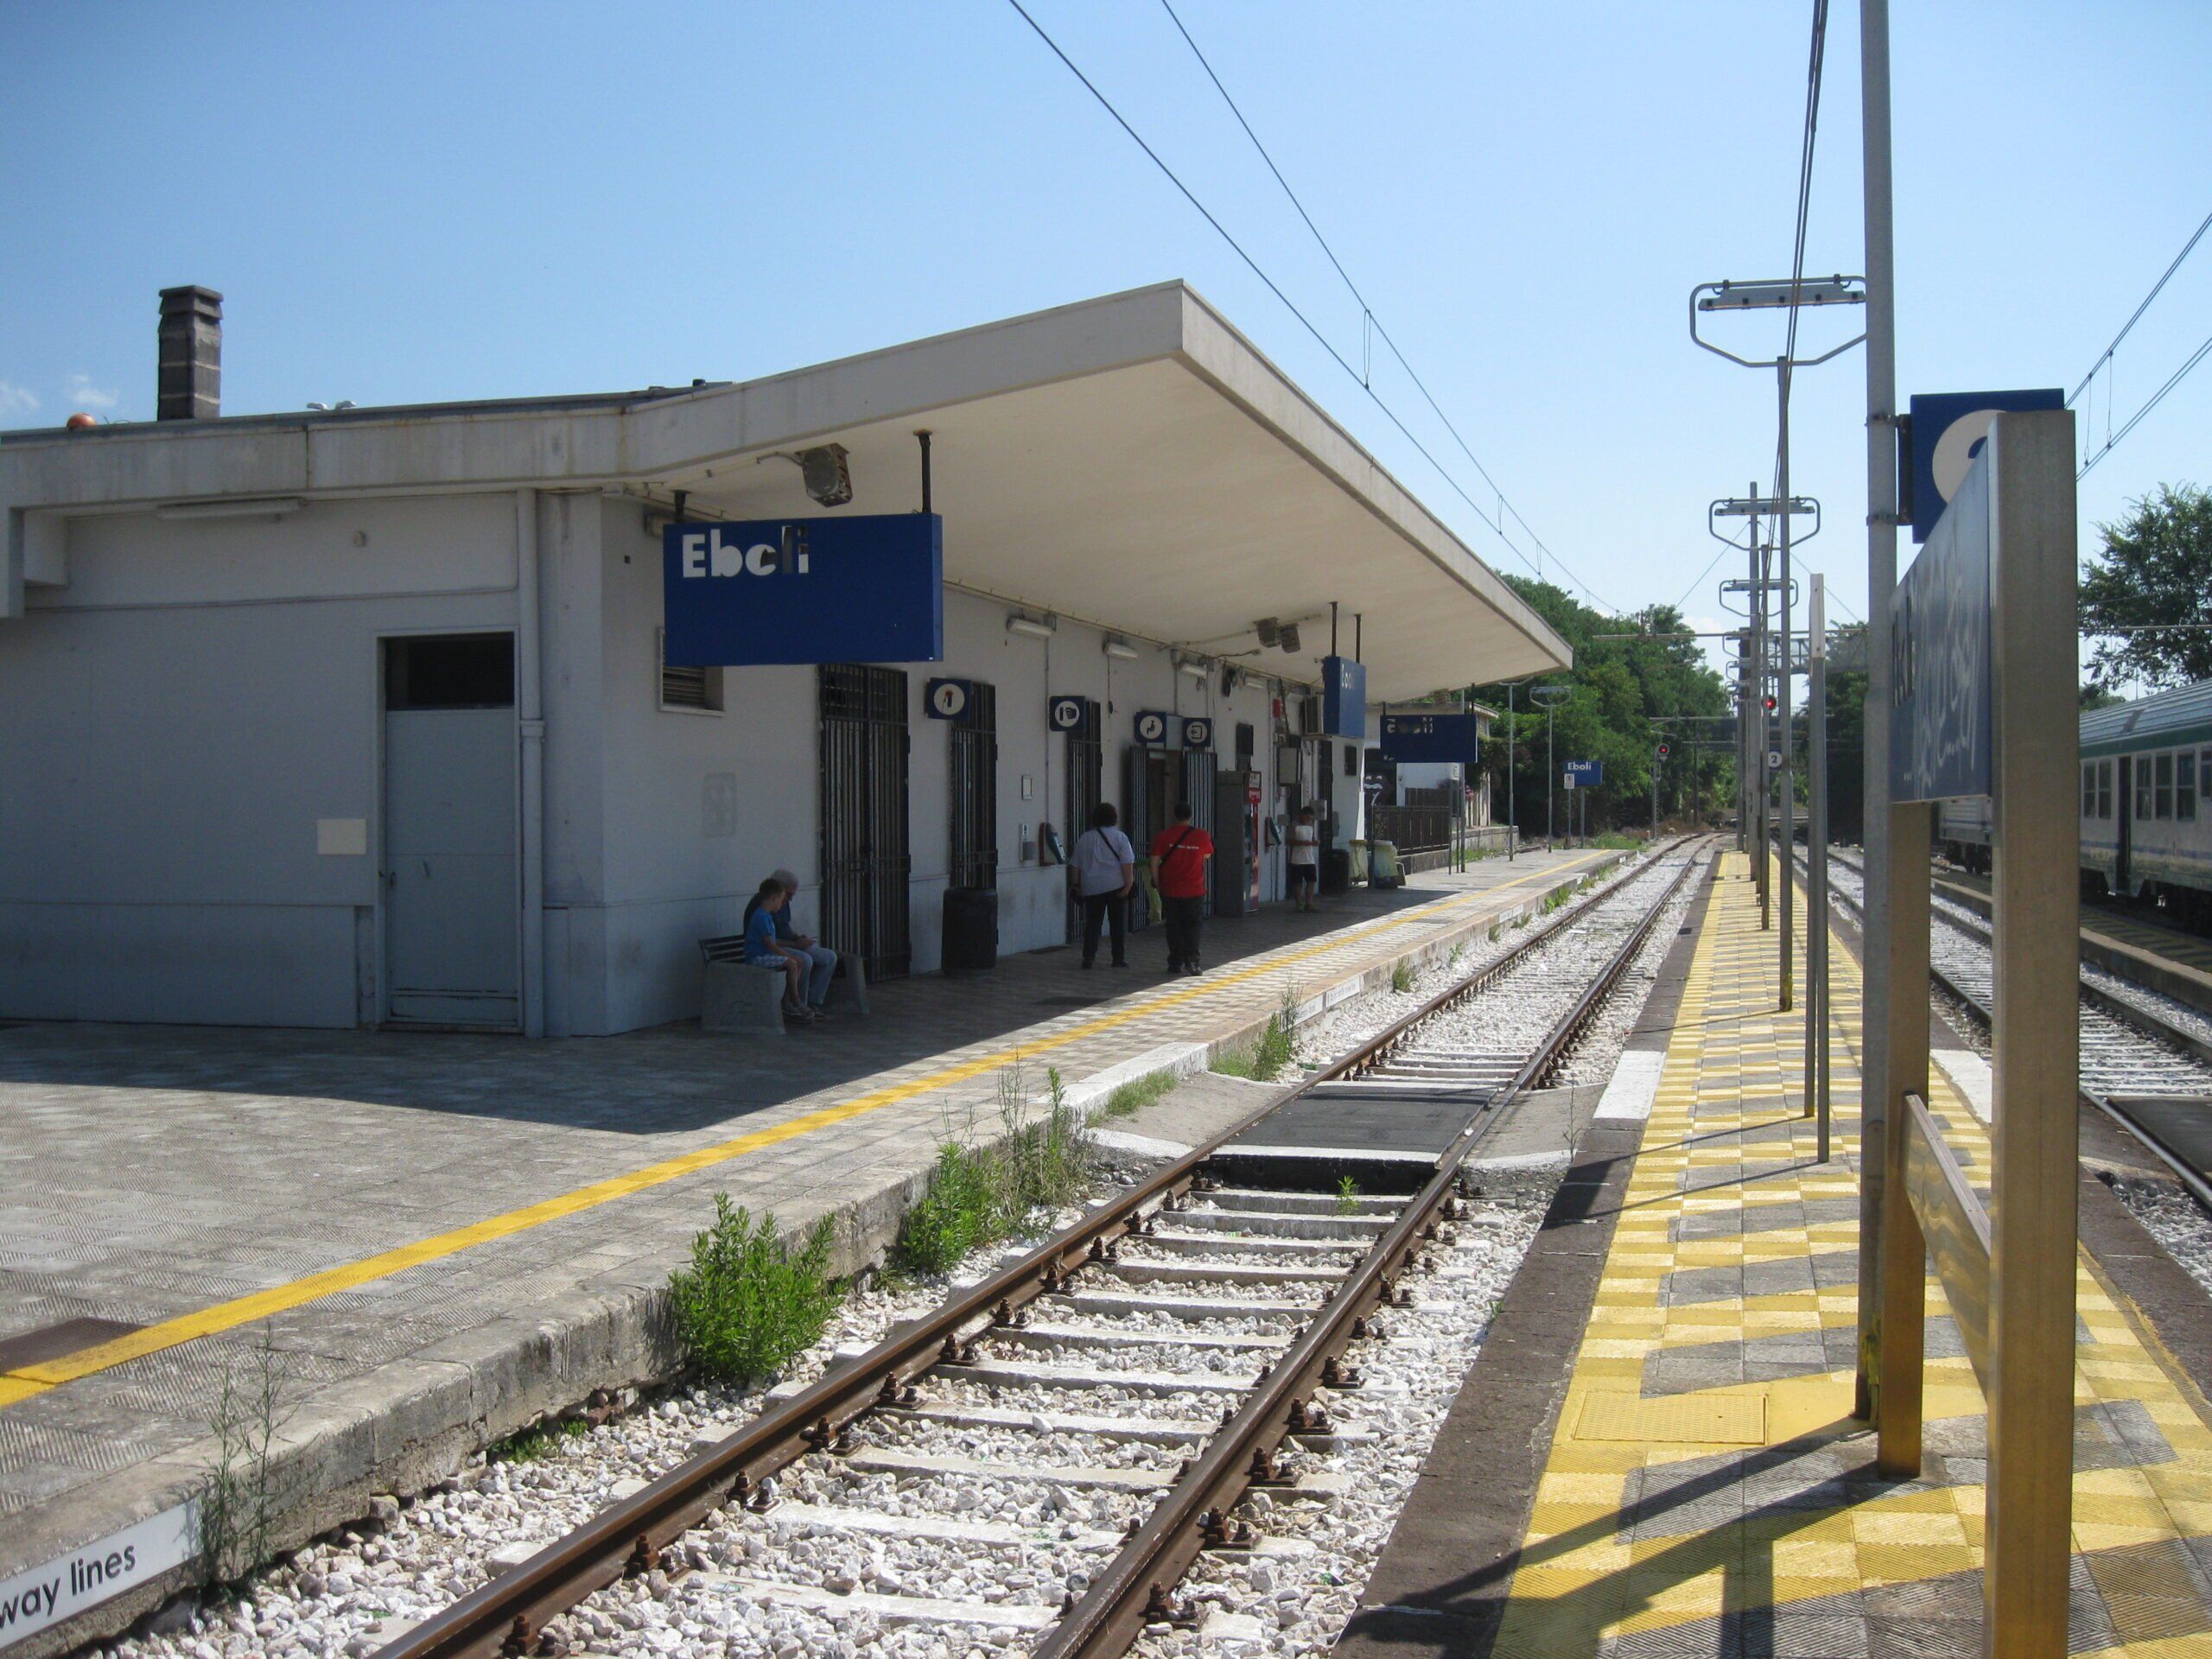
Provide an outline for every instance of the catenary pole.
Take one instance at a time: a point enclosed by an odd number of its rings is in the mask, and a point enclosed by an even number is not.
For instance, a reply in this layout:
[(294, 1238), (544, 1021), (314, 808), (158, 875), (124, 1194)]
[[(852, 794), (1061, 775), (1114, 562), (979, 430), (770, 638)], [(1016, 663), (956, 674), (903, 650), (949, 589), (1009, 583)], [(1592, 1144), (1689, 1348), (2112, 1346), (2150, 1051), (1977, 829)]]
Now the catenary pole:
[(1868, 678), (1864, 715), (1863, 835), (1865, 844), (1864, 982), (1859, 1149), (1859, 1357), (1854, 1415), (1878, 1422), (1878, 1372), (1880, 1341), (1878, 1307), (1881, 1216), (1892, 1043), (1891, 893), (1891, 811), (1888, 771), (1891, 613), (1897, 558), (1897, 493), (1894, 256), (1891, 204), (1891, 100), (1888, 0), (1861, 0), (1862, 154), (1866, 270), (1868, 513)]
[(1778, 368), (1779, 435), (1777, 471), (1779, 569), (1777, 590), (1780, 621), (1777, 645), (1777, 718), (1779, 789), (1779, 1009), (1788, 1013), (1794, 1007), (1794, 798), (1792, 725), (1793, 678), (1791, 534), (1792, 518), (1789, 474), (1789, 378), (1792, 366), (1787, 357)]
[(1811, 575), (1808, 616), (1808, 779), (1809, 791), (1807, 978), (1807, 1111), (1817, 1120), (1817, 1159), (1821, 1164), (1830, 1160), (1831, 1093), (1829, 1080), (1829, 922), (1827, 868), (1829, 781), (1826, 741), (1827, 665), (1824, 576)]

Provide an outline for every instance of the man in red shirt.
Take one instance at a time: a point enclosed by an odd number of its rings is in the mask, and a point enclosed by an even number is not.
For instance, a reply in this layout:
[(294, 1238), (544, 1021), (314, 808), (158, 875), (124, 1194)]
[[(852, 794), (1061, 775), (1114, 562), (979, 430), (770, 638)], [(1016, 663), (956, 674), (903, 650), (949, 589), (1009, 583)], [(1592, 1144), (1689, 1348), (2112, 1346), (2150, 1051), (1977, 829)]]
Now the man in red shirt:
[(1168, 956), (1167, 974), (1201, 972), (1198, 952), (1200, 931), (1209, 888), (1207, 866), (1215, 850), (1210, 835), (1192, 823), (1192, 808), (1186, 803), (1176, 806), (1173, 823), (1156, 838), (1151, 849), (1156, 888), (1161, 898)]

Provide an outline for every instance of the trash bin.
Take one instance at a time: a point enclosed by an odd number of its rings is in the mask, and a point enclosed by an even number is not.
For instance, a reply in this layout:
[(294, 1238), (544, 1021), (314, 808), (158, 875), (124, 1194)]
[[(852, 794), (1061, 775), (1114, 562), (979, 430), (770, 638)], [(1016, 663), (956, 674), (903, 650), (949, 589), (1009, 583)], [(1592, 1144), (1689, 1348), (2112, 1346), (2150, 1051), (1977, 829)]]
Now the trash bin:
[(1371, 844), (1370, 886), (1376, 887), (1395, 888), (1403, 885), (1404, 879), (1395, 842), (1378, 839)]
[(989, 971), (996, 965), (996, 891), (986, 888), (960, 887), (947, 889), (944, 899), (941, 967), (948, 974)]
[(1343, 894), (1350, 887), (1351, 861), (1350, 853), (1346, 849), (1332, 847), (1324, 849), (1319, 874), (1319, 888), (1324, 894)]

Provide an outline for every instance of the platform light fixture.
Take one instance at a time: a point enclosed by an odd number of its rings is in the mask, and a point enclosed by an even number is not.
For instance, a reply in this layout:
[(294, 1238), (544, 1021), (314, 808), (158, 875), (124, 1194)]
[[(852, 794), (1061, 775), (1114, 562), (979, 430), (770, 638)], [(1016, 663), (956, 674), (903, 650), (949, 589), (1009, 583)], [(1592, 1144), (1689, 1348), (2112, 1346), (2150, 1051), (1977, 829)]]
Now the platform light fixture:
[(301, 511), (307, 503), (297, 496), (168, 503), (156, 506), (153, 511), (156, 518), (172, 521), (257, 518), (276, 519)]
[(1049, 639), (1056, 634), (1058, 628), (1058, 618), (1048, 613), (1042, 616), (1033, 616), (1019, 612), (1007, 614), (1004, 626), (1008, 633), (1032, 638)]
[(1866, 303), (1863, 279), (1836, 275), (1826, 279), (1808, 278), (1794, 284), (1790, 281), (1722, 282), (1700, 293), (1697, 300), (1698, 309), (1707, 312), (1784, 308), (1792, 303), (1793, 289), (1799, 307)]
[(1132, 661), (1140, 659), (1141, 653), (1136, 646), (1118, 636), (1109, 634), (1103, 639), (1102, 649), (1106, 656), (1116, 660)]
[(800, 468), (806, 493), (819, 505), (833, 507), (849, 504), (854, 498), (847, 448), (840, 443), (833, 442), (791, 452), (772, 452), (773, 457), (788, 461)]

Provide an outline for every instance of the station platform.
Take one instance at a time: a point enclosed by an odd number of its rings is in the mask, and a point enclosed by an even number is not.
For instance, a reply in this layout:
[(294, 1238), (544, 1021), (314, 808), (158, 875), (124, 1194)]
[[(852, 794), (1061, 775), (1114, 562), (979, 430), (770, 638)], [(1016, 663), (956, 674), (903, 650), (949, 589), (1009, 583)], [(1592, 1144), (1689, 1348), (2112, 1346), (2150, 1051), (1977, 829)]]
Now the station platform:
[[(1431, 960), (1623, 855), (1583, 849), (1535, 852), (1416, 876), (1397, 891), (1356, 890), (1305, 916), (1281, 905), (1206, 925), (1203, 976), (1166, 979), (1159, 928), (1132, 936), (1129, 968), (1082, 969), (1072, 949), (1010, 957), (982, 976), (919, 977), (873, 988), (873, 1013), (778, 1036), (720, 1037), (683, 1026), (614, 1038), (533, 1041), (467, 1035), (24, 1024), (0, 1030), (0, 1584), (175, 1507), (204, 1476), (225, 1376), (245, 1377), (272, 1344), (286, 1382), (285, 1418), (272, 1464), (279, 1548), (369, 1512), (372, 1493), (414, 1491), (454, 1471), (479, 1446), (602, 1389), (664, 1376), (674, 1362), (658, 1296), (721, 1192), (791, 1227), (835, 1214), (841, 1267), (880, 1251), (945, 1140), (998, 1133), (1001, 1084), (1015, 1066), (1032, 1100), (1057, 1066), (1077, 1105), (1147, 1072), (1198, 1070), (1293, 1002), (1306, 1014)], [(108, 1603), (80, 1635), (118, 1627), (180, 1581), (171, 1573)]]
[[(1853, 1419), (1857, 1259), (1859, 962), (1834, 951), (1834, 1156), (1821, 1165), (1802, 1105), (1802, 1015), (1777, 1012), (1776, 935), (1761, 930), (1746, 858), (1730, 852), (1667, 969), (1616, 1079), (1643, 1073), (1624, 1105), (1610, 1091), (1337, 1649), (1338, 1659), (1448, 1655), (1522, 1659), (1863, 1659), (1981, 1654), (1985, 1406), (1936, 1280), (1928, 1280), (1925, 1466), (1910, 1483), (1878, 1478), (1873, 1433)], [(2078, 1300), (2072, 1653), (2212, 1655), (2212, 1419), (2202, 1387), (2209, 1303), (2102, 1184), (2084, 1173)], [(1987, 1179), (1988, 1065), (1938, 1030), (1930, 1104), (1971, 1180)]]

